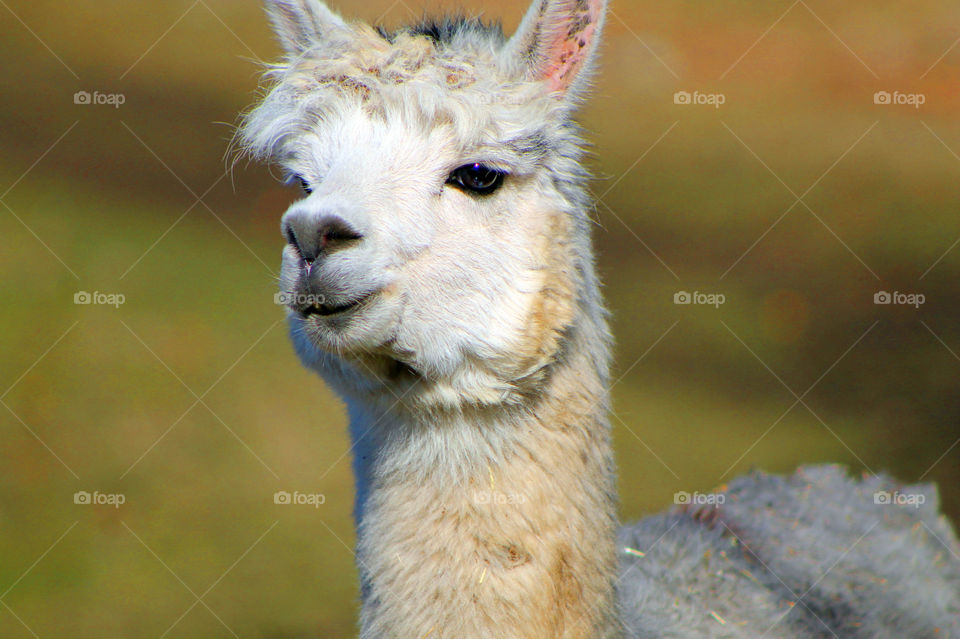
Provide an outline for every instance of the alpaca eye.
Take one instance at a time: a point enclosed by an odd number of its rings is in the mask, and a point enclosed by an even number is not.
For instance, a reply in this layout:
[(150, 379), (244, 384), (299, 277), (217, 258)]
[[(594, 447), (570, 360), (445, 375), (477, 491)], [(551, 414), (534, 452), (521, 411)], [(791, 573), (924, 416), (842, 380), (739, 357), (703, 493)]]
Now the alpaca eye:
[(504, 181), (505, 173), (479, 163), (472, 163), (458, 168), (450, 174), (447, 183), (466, 191), (481, 195), (488, 195), (500, 188)]
[(307, 195), (311, 194), (313, 191), (308, 182), (304, 178), (300, 176), (296, 176), (296, 178), (299, 182), (300, 186)]

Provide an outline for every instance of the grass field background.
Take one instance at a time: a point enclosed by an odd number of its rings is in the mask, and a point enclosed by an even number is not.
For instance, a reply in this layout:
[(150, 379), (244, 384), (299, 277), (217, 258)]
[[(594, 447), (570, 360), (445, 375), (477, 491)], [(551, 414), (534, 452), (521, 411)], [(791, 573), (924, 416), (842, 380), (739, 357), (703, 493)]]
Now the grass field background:
[[(352, 485), (343, 406), (293, 355), (273, 296), (280, 249), (279, 217), (296, 195), (260, 167), (241, 165), (224, 178), (230, 125), (255, 97), (259, 60), (278, 55), (257, 2), (219, 0), (159, 2), (8, 0), (0, 9), (0, 149), (0, 637), (240, 637), (280, 639), (353, 636), (358, 594), (352, 555)], [(960, 519), (960, 214), (960, 45), (960, 8), (948, 2), (622, 2), (615, 3), (595, 94), (581, 118), (595, 146), (596, 245), (617, 340), (613, 419), (625, 520), (666, 508), (676, 491), (707, 490), (753, 467), (785, 472), (804, 462), (840, 462), (857, 472), (890, 471), (906, 481), (937, 481), (947, 514)], [(503, 1), (467, 4), (381, 1), (337, 6), (345, 14), (392, 25), (456, 6), (515, 26), (522, 9)], [(275, 490), (323, 493), (320, 508), (274, 505)], [(720, 308), (673, 304), (677, 291), (724, 294)], [(921, 307), (873, 304), (878, 291), (924, 294)], [(77, 90), (125, 96), (121, 107), (74, 104)], [(74, 504), (77, 490), (125, 496), (121, 507)], [(674, 104), (677, 91), (724, 95), (722, 107)], [(124, 295), (121, 307), (74, 304), (80, 291)], [(875, 104), (877, 91), (924, 95), (923, 106)]]

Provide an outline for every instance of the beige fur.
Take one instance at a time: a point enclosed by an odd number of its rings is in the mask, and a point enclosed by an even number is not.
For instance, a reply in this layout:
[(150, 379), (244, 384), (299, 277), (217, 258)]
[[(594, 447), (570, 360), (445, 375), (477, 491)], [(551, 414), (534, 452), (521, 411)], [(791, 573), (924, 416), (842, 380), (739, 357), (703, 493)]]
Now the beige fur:
[[(407, 473), (399, 470), (373, 489), (365, 509), (358, 548), (361, 571), (370, 584), (363, 613), (363, 637), (421, 637), (432, 631), (431, 637), (593, 638), (617, 636), (613, 586), (615, 571), (614, 475), (608, 428), (602, 416), (608, 405), (600, 382), (582, 374), (591, 367), (582, 354), (570, 353), (566, 365), (553, 371), (530, 404), (510, 411), (488, 409), (459, 416), (437, 416), (441, 420), (470, 420), (472, 429), (500, 430), (491, 420), (506, 420), (519, 432), (502, 455), (491, 456), (462, 475), (440, 465)], [(456, 424), (432, 424), (431, 428), (457, 428)], [(555, 331), (556, 325), (544, 325), (545, 332)]]

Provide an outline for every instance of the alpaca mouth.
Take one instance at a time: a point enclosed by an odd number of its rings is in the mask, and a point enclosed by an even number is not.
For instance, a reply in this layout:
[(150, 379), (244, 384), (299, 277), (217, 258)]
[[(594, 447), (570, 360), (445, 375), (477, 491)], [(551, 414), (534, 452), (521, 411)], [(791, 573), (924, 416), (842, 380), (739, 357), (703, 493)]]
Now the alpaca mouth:
[(315, 315), (322, 317), (327, 317), (340, 314), (349, 310), (356, 306), (360, 302), (352, 302), (347, 304), (337, 305), (330, 305), (326, 304), (307, 307), (299, 311), (302, 316), (307, 317)]
[(353, 300), (341, 303), (324, 303), (305, 306), (295, 309), (302, 317), (307, 318), (314, 316), (325, 318), (343, 315), (360, 307), (366, 303), (375, 293), (368, 293)]

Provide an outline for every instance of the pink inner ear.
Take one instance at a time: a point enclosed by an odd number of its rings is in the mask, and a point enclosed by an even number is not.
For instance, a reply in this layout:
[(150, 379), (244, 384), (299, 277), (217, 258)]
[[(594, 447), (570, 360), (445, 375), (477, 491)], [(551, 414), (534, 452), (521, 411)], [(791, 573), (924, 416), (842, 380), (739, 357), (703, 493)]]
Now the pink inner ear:
[(548, 61), (543, 75), (552, 91), (563, 91), (567, 90), (583, 66), (591, 50), (591, 44), (595, 34), (601, 5), (597, 0), (584, 1), (580, 0), (576, 6), (584, 8), (576, 12), (556, 31), (557, 35), (553, 37), (544, 49)]

